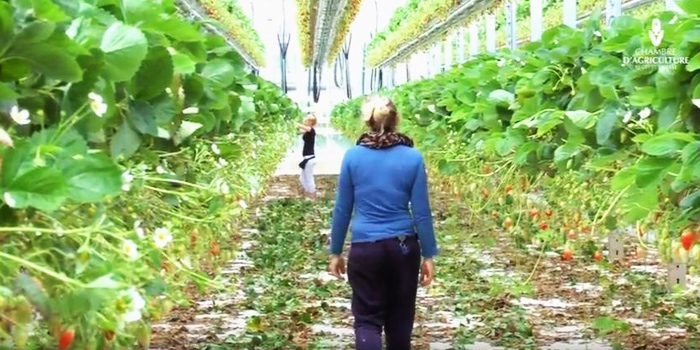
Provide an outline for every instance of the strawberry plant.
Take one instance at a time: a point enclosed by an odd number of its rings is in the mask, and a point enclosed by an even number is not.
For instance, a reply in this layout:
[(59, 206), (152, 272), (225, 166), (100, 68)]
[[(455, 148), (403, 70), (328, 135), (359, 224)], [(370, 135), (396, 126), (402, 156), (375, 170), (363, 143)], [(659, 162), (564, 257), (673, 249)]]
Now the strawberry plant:
[[(617, 19), (605, 29), (597, 12), (580, 30), (559, 26), (546, 31), (541, 42), (531, 43), (516, 51), (482, 55), (434, 78), (409, 83), (385, 92), (394, 99), (403, 117), (402, 126), (425, 152), (437, 181), (434, 190), (454, 193), (457, 198), (465, 198), (470, 220), (507, 232), (522, 245), (542, 246), (556, 251), (566, 260), (581, 258), (600, 260), (605, 237), (612, 231), (637, 227), (653, 227), (662, 260), (688, 262), (692, 272), (699, 262), (693, 252), (694, 233), (680, 234), (684, 231), (696, 232), (700, 214), (700, 178), (694, 165), (700, 155), (700, 46), (691, 34), (697, 32), (698, 10), (688, 2), (680, 1), (687, 15), (664, 12), (643, 21), (626, 15)], [(662, 45), (676, 56), (689, 58), (687, 64), (638, 67), (623, 63), (623, 58), (652, 47), (647, 34), (652, 18), (661, 19), (666, 35)], [(333, 113), (333, 123), (347, 134), (356, 136), (362, 127), (355, 118), (360, 112), (361, 98), (337, 106)], [(631, 237), (642, 253), (652, 237), (644, 234)]]
[(180, 17), (172, 2), (102, 2), (76, 1), (30, 2), (17, 0), (0, 2), (0, 261), (0, 348), (149, 348), (151, 322), (164, 318), (176, 304), (187, 304), (192, 288), (218, 288), (219, 282), (209, 277), (232, 253), (232, 236), (245, 219), (247, 203), (255, 199), (291, 141), (300, 110), (275, 85), (247, 72), (242, 58), (219, 37), (202, 34), (200, 26)]

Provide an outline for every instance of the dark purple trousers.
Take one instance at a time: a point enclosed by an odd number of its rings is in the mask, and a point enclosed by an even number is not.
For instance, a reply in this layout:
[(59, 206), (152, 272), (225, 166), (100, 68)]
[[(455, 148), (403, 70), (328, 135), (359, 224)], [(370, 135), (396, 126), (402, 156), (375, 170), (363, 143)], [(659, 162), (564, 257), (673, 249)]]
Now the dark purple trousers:
[(419, 243), (415, 236), (407, 236), (403, 243), (397, 238), (365, 243), (352, 243), (349, 254), (347, 272), (352, 291), (351, 307), (354, 317), (356, 350), (382, 350), (382, 330), (386, 336), (387, 350), (410, 350), (415, 311), (416, 296), (418, 285), (421, 256)]

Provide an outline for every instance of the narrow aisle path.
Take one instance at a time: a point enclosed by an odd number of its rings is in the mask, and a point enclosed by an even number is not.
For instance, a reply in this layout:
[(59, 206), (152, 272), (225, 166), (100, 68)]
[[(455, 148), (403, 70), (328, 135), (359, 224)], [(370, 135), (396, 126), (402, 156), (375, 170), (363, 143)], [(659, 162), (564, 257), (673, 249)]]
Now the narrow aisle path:
[[(336, 180), (335, 176), (320, 176), (318, 180), (320, 190), (329, 195), (316, 201), (309, 201), (296, 195), (296, 176), (280, 176), (275, 184), (271, 186), (256, 213), (256, 224), (242, 231), (241, 251), (227, 269), (221, 271), (227, 292), (209, 296), (198, 301), (194, 309), (176, 312), (169, 323), (153, 326), (160, 334), (156, 343), (161, 347), (196, 349), (240, 349), (252, 347), (258, 349), (353, 349), (353, 333), (349, 299), (350, 291), (346, 281), (338, 281), (326, 272), (328, 234), (332, 208), (332, 195)], [(439, 287), (429, 294), (421, 288), (416, 330), (416, 349), (449, 349), (456, 330), (461, 325), (468, 326), (472, 320), (453, 316), (455, 299), (446, 297)], [(454, 260), (455, 265), (441, 265), (444, 274), (458, 273), (463, 269), (475, 272), (481, 265), (470, 257)], [(471, 284), (468, 277), (458, 282)]]
[[(329, 127), (318, 127), (315, 146), (317, 163), (314, 172), (317, 175), (338, 175), (342, 159), (345, 153), (354, 143), (339, 132)], [(279, 165), (276, 172), (276, 176), (294, 175), (298, 176), (300, 169), (298, 165), (302, 158), (302, 153), (303, 143), (299, 137), (297, 142), (289, 151), (287, 155)]]
[[(660, 344), (648, 349), (680, 349), (687, 336), (683, 329), (670, 324), (655, 324), (656, 314), (670, 312), (669, 305), (659, 293), (664, 283), (652, 267), (639, 262), (629, 270), (608, 270), (577, 262), (562, 262), (556, 257), (543, 256), (539, 261), (536, 253), (525, 253), (512, 247), (512, 240), (495, 231), (491, 237), (481, 228), (467, 226), (462, 203), (455, 203), (450, 193), (433, 192), (433, 201), (436, 226), (442, 250), (438, 262), (438, 280), (430, 289), (419, 289), (418, 311), (414, 335), (414, 350), (481, 349), (614, 349), (605, 340), (590, 340), (612, 335), (623, 326), (622, 320), (641, 328), (626, 339), (625, 349), (634, 344)], [(309, 201), (297, 195), (297, 176), (278, 176), (257, 208), (251, 208), (255, 213), (255, 222), (240, 233), (240, 255), (222, 273), (225, 292), (204, 298), (198, 302), (196, 308), (177, 312), (168, 324), (155, 326), (161, 335), (157, 347), (185, 349), (352, 349), (353, 335), (349, 298), (350, 292), (347, 282), (336, 280), (326, 272), (326, 252), (336, 176), (318, 176), (319, 189), (327, 195), (316, 201)]]

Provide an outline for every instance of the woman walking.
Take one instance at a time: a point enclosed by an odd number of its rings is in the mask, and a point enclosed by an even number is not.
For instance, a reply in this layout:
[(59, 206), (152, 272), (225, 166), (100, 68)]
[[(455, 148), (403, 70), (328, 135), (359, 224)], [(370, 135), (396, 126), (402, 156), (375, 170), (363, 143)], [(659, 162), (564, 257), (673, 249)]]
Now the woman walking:
[(434, 257), (438, 252), (428, 195), (427, 174), (422, 154), (413, 148), (413, 140), (397, 132), (399, 116), (393, 102), (386, 98), (374, 97), (363, 106), (363, 120), (370, 130), (359, 138), (356, 146), (347, 151), (342, 162), (333, 217), (330, 248), (331, 258), (329, 267), (332, 274), (339, 278), (345, 273), (345, 264), (341, 254), (352, 215), (351, 236), (347, 273), (352, 292), (352, 311), (354, 316), (356, 350), (382, 350), (382, 331), (384, 331), (388, 350), (409, 350), (415, 314), (416, 295), (419, 282), (426, 287), (434, 278)]
[(303, 124), (299, 126), (299, 132), (303, 135), (302, 138), (304, 143), (302, 152), (303, 160), (299, 165), (301, 169), (300, 181), (306, 196), (311, 198), (315, 197), (316, 193), (315, 179), (313, 173), (316, 164), (315, 153), (315, 142), (316, 132), (314, 128), (316, 126), (317, 120), (316, 116), (312, 113), (304, 119)]

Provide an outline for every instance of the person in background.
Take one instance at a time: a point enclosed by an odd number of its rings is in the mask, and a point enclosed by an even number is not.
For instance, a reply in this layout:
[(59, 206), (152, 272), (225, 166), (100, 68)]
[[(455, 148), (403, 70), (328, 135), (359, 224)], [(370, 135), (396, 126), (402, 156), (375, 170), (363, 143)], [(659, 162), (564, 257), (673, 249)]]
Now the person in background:
[(315, 181), (313, 173), (316, 164), (315, 153), (315, 144), (316, 132), (314, 128), (316, 126), (317, 120), (315, 114), (311, 113), (303, 120), (303, 124), (299, 125), (299, 131), (302, 135), (302, 138), (304, 143), (302, 152), (303, 160), (299, 165), (301, 169), (300, 181), (306, 197), (314, 198), (316, 194), (316, 190)]
[(347, 275), (352, 291), (351, 307), (354, 317), (356, 350), (382, 350), (382, 331), (384, 331), (388, 350), (410, 350), (418, 284), (429, 285), (434, 277), (434, 257), (438, 252), (429, 200), (426, 168), (422, 154), (413, 147), (413, 141), (397, 131), (399, 116), (393, 102), (387, 98), (373, 97), (363, 105), (363, 120), (370, 130), (360, 137), (356, 146), (347, 151), (342, 161), (333, 216), (330, 247), (330, 272), (339, 279), (345, 272), (345, 262), (341, 255), (351, 219), (351, 244), (348, 256)]

